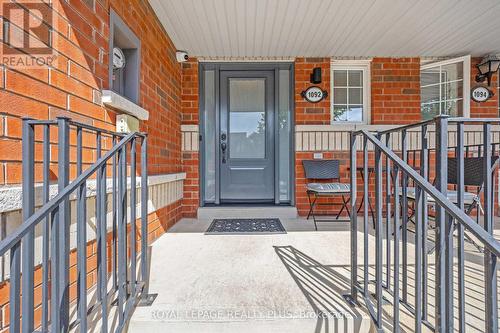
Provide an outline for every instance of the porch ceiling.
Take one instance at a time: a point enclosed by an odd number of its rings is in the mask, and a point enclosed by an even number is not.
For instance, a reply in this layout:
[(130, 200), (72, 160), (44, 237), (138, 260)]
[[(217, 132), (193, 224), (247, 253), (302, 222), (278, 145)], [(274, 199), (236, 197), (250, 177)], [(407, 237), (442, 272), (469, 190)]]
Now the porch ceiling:
[(480, 56), (491, 53), (500, 53), (500, 0), (426, 0), (412, 1), (390, 0), (185, 0), (149, 0), (157, 15), (178, 49), (187, 50), (192, 56), (217, 57), (273, 57), (318, 56), (448, 56), (467, 54)]

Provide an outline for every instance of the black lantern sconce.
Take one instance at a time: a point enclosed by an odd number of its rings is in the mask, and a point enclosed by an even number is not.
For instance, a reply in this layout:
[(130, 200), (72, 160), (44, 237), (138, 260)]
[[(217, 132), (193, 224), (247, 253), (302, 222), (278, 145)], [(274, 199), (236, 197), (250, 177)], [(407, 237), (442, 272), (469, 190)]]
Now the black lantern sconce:
[(483, 82), (487, 79), (488, 86), (490, 86), (491, 82), (492, 75), (499, 69), (500, 65), (500, 58), (499, 58), (495, 55), (490, 55), (488, 56), (487, 56), (482, 60), (480, 64), (476, 65), (478, 69), (479, 73), (476, 77), (476, 81), (479, 82)]
[(320, 67), (315, 67), (317, 68), (314, 68), (310, 76), (310, 82), (314, 84), (318, 84), (322, 82), (322, 72)]

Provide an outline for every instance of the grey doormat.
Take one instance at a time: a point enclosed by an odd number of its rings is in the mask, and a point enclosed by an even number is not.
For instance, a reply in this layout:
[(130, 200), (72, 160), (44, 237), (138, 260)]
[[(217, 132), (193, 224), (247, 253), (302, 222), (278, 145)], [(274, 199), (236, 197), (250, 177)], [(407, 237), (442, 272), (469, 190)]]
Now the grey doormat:
[(255, 234), (278, 233), (286, 233), (285, 229), (278, 218), (256, 218), (254, 219), (214, 219), (206, 232), (208, 234)]

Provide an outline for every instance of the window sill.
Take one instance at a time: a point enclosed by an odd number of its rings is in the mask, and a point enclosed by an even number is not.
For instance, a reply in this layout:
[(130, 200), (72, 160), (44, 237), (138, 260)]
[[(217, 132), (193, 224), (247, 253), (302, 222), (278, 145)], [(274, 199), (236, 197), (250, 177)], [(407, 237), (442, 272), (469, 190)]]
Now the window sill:
[(134, 103), (122, 96), (110, 90), (102, 90), (102, 103), (106, 106), (116, 109), (125, 113), (133, 116), (141, 120), (149, 120), (149, 112), (138, 105)]

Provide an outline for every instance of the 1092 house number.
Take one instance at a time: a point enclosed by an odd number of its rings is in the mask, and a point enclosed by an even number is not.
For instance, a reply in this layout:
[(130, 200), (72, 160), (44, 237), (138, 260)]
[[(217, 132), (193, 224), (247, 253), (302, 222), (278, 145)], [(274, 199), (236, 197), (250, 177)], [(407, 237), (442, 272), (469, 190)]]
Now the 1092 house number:
[(309, 102), (313, 103), (317, 103), (327, 97), (327, 92), (316, 86), (312, 86), (310, 87), (304, 91), (302, 91), (301, 96), (307, 100)]

